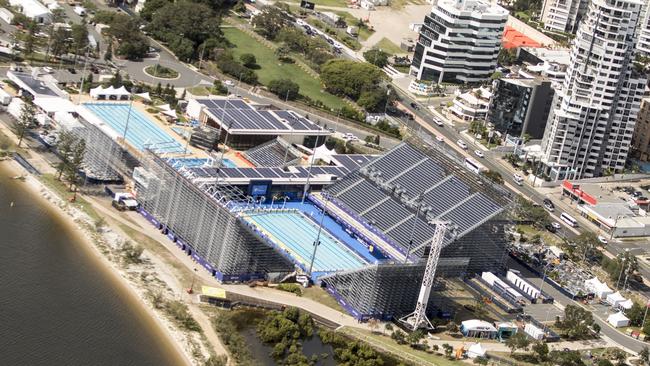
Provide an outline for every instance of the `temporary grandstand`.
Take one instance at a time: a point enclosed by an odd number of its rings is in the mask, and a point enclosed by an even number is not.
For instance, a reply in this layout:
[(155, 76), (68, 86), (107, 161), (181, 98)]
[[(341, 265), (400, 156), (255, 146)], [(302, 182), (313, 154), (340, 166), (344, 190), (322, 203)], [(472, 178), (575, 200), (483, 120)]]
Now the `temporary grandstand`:
[[(211, 173), (207, 168), (173, 167), (167, 159), (152, 152), (145, 154), (142, 167), (136, 169), (133, 176), (142, 214), (161, 229), (184, 250), (222, 281), (235, 282), (261, 278), (276, 280), (295, 272), (307, 274), (326, 289), (356, 318), (401, 316), (411, 312), (415, 306), (434, 229), (429, 223), (435, 220), (449, 221), (457, 235), (446, 237), (438, 267), (440, 276), (458, 276), (502, 267), (506, 255), (503, 225), (507, 222), (503, 211), (511, 203), (506, 191), (465, 170), (461, 161), (454, 160), (443, 151), (414, 138), (399, 145), (381, 157), (363, 161), (353, 158), (346, 161), (349, 173), (322, 191), (311, 193), (307, 204), (287, 203), (287, 197), (275, 194), (262, 196), (254, 189), (248, 193), (223, 181), (225, 168)], [(270, 183), (267, 192), (284, 186), (279, 179)]]
[(282, 110), (261, 106), (255, 106), (241, 99), (217, 98), (213, 99), (193, 99), (188, 102), (187, 111), (188, 115), (205, 125), (213, 127), (220, 131), (220, 141), (228, 141), (228, 146), (240, 149), (246, 149), (254, 147), (275, 139), (280, 136), (291, 143), (297, 143), (307, 146), (318, 145), (318, 141), (322, 142), (326, 136), (331, 134), (328, 130), (324, 129), (308, 119), (292, 111)]

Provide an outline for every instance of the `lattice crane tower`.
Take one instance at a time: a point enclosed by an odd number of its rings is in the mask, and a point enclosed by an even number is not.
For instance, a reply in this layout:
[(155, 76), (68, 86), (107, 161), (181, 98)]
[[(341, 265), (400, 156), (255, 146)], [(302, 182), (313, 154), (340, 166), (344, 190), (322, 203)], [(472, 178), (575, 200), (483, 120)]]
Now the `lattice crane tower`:
[(431, 249), (427, 261), (419, 294), (417, 303), (414, 312), (400, 319), (400, 321), (404, 323), (413, 330), (420, 328), (433, 328), (433, 326), (425, 314), (430, 294), (432, 288), (441, 251), (444, 243), (445, 235), (450, 224), (449, 222), (435, 220), (431, 222), (436, 225), (433, 235)]

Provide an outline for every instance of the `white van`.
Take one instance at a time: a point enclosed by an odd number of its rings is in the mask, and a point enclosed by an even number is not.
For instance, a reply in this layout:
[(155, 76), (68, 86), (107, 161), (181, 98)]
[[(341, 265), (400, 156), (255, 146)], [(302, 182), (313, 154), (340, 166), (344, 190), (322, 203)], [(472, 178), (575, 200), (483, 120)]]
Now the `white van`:
[(513, 178), (516, 184), (520, 186), (524, 185), (523, 184), (524, 178), (520, 175), (516, 173), (513, 176)]
[(578, 225), (577, 221), (571, 216), (566, 213), (563, 212), (560, 216), (560, 217), (564, 222), (573, 227), (577, 227)]

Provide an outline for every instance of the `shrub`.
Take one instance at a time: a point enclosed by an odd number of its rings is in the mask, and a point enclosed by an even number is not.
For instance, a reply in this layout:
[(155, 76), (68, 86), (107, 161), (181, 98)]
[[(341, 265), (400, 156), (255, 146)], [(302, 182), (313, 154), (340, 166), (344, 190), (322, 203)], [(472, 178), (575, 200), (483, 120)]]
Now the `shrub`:
[(302, 290), (300, 286), (300, 285), (292, 283), (282, 283), (277, 286), (277, 289), (283, 291), (293, 293), (297, 295), (297, 296), (301, 296), (302, 294)]

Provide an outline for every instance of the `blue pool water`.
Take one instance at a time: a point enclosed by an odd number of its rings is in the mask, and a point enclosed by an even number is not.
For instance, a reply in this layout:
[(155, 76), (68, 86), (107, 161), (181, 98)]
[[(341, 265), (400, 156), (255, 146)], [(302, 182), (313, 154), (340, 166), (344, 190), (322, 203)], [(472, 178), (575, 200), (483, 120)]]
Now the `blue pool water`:
[[(170, 165), (177, 169), (184, 167), (190, 168), (212, 166), (218, 166), (212, 159), (202, 158), (171, 158), (167, 160)], [(225, 159), (223, 161), (223, 167), (230, 168), (237, 167), (231, 160)]]
[[(139, 150), (143, 150), (147, 147), (151, 147), (160, 152), (183, 152), (183, 146), (164, 131), (148, 118), (142, 114), (136, 109), (132, 107), (128, 123), (128, 129), (126, 133), (126, 141)], [(117, 103), (85, 103), (84, 106), (101, 119), (120, 135), (123, 135), (129, 113), (129, 104)]]
[[(251, 213), (248, 220), (270, 233), (281, 244), (286, 247), (294, 258), (308, 268), (314, 248), (313, 244), (317, 236), (318, 228), (317, 224), (299, 212), (268, 212), (266, 213)], [(317, 250), (314, 262), (313, 272), (326, 272), (338, 270), (346, 270), (359, 268), (367, 264), (366, 260), (335, 238), (327, 229), (323, 228), (320, 237), (320, 245)]]

